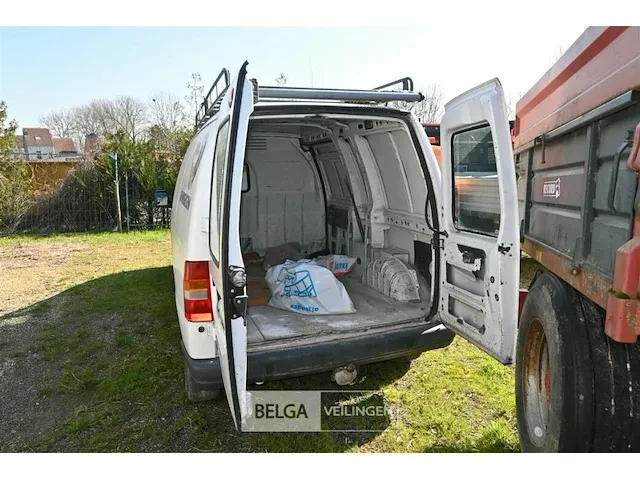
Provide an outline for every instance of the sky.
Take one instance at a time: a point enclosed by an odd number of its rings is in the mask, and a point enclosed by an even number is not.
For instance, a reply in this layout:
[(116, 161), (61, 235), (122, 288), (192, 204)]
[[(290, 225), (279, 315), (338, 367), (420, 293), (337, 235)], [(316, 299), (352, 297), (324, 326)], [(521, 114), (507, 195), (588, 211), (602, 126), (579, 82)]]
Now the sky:
[(147, 101), (159, 92), (170, 92), (184, 99), (192, 72), (201, 73), (206, 91), (222, 67), (228, 67), (233, 76), (247, 59), (249, 76), (257, 79), (259, 84), (272, 85), (281, 71), (286, 74), (290, 86), (338, 88), (371, 88), (405, 76), (412, 77), (417, 88), (438, 83), (446, 100), (493, 77), (500, 78), (507, 98), (518, 99), (551, 67), (561, 52), (566, 50), (585, 29), (586, 25), (522, 25), (512, 22), (504, 25), (437, 25), (413, 28), (393, 27), (112, 27), (0, 27), (0, 100), (7, 101), (9, 118), (15, 119), (21, 127), (38, 126), (40, 116), (51, 111), (83, 105), (94, 99), (107, 99), (128, 95)]

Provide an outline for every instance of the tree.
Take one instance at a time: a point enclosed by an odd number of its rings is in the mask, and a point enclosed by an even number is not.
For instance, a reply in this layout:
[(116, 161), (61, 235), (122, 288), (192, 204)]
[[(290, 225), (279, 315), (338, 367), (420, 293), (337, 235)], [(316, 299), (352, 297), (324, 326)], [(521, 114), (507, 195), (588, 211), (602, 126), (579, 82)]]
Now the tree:
[(287, 84), (288, 80), (287, 75), (286, 77), (285, 73), (281, 72), (277, 78), (275, 80), (276, 85), (279, 86), (283, 86)]
[(101, 137), (108, 132), (114, 132), (116, 129), (116, 125), (108, 114), (108, 102), (104, 100), (92, 100), (89, 104), (73, 108), (71, 111), (72, 121), (72, 136), (79, 151), (83, 151), (85, 138), (88, 134), (95, 134)]
[(516, 95), (510, 95), (505, 98), (508, 120), (515, 120), (516, 108), (516, 104), (518, 101), (525, 93), (520, 89)]
[(410, 109), (422, 122), (434, 122), (439, 121), (443, 114), (443, 108), (444, 104), (442, 91), (438, 85), (433, 84), (420, 91), (424, 96), (423, 100), (414, 104)]
[(199, 107), (203, 100), (204, 90), (200, 73), (196, 72), (191, 74), (191, 81), (187, 83), (188, 94), (185, 97), (188, 106), (187, 113), (191, 122), (195, 122), (195, 118)]
[(154, 126), (149, 138), (133, 141), (129, 134), (122, 130), (106, 134), (95, 163), (95, 167), (103, 172), (106, 178), (114, 178), (115, 172), (114, 160), (110, 155), (117, 153), (120, 170), (129, 172), (135, 194), (130, 198), (129, 217), (137, 218), (140, 206), (145, 213), (146, 222), (149, 226), (153, 223), (154, 203), (154, 192), (159, 189), (170, 191), (174, 190), (180, 163), (179, 158), (166, 152), (159, 151), (154, 141), (153, 129), (160, 127)]
[(74, 129), (74, 117), (72, 112), (65, 109), (54, 111), (40, 117), (39, 119), (40, 123), (49, 129), (54, 136), (63, 137), (68, 137), (72, 136)]
[(6, 102), (0, 100), (0, 154), (9, 155), (16, 146), (15, 134), (17, 129), (17, 124), (14, 119), (6, 124), (8, 116), (7, 111), (7, 106)]
[(432, 84), (418, 91), (425, 97), (421, 102), (407, 102), (403, 101), (389, 102), (389, 106), (413, 112), (422, 122), (435, 122), (439, 121), (443, 114), (443, 107), (444, 105), (442, 89), (437, 84)]
[(14, 152), (16, 145), (16, 137), (17, 123), (13, 120), (7, 122), (8, 115), (6, 102), (0, 100), (0, 225), (5, 227), (10, 223), (14, 223), (22, 211), (30, 196), (31, 190), (31, 184), (28, 167), (24, 158), (15, 157)]
[(103, 105), (106, 116), (118, 130), (125, 132), (134, 143), (147, 125), (147, 109), (144, 103), (139, 100), (129, 96), (122, 96), (112, 101), (106, 101)]
[(184, 109), (178, 98), (173, 93), (157, 93), (152, 97), (148, 107), (150, 119), (152, 123), (173, 131), (185, 126), (186, 121), (186, 117)]
[(176, 96), (170, 93), (158, 93), (152, 97), (149, 103), (149, 114), (152, 125), (149, 129), (149, 136), (153, 143), (157, 151), (165, 153), (175, 159), (181, 159), (186, 149), (184, 145), (186, 137), (187, 146), (193, 134), (193, 130), (188, 123), (184, 107)]

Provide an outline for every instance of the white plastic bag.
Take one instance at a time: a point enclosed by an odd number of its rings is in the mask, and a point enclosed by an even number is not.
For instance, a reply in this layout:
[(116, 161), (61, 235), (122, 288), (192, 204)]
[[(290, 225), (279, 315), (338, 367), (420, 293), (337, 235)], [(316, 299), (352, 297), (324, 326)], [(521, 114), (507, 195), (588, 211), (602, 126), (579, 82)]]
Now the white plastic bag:
[(353, 268), (357, 259), (349, 257), (345, 255), (339, 255), (333, 254), (314, 258), (317, 264), (330, 270), (335, 276), (341, 276), (350, 272)]
[(355, 313), (355, 308), (344, 286), (333, 274), (330, 270), (319, 265), (313, 260), (301, 260), (295, 261), (287, 260), (285, 263), (271, 267), (267, 271), (265, 278), (272, 294), (271, 298), (268, 304), (273, 307), (304, 314), (318, 315)]

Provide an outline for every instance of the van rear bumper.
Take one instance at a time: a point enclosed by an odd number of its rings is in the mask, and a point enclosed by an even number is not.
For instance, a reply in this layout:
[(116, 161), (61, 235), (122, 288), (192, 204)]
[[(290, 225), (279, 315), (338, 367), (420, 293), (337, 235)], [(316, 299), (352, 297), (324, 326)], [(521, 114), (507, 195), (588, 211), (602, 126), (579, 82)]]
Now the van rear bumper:
[[(277, 349), (253, 351), (248, 353), (248, 383), (288, 378), (329, 371), (349, 363), (360, 365), (419, 354), (424, 351), (446, 347), (453, 341), (455, 334), (442, 325), (424, 324), (350, 337), (303, 345), (284, 346)], [(222, 388), (222, 379), (219, 359), (194, 359), (190, 357), (181, 342), (184, 359), (195, 383), (201, 388), (209, 390)]]

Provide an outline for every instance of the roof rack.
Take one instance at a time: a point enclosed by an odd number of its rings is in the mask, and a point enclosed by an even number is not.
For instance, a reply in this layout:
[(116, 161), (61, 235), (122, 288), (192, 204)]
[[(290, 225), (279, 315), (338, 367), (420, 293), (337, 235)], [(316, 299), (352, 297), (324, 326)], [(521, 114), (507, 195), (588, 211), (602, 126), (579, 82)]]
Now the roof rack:
[(375, 88), (374, 90), (381, 90), (389, 88), (387, 87), (392, 87), (396, 85), (401, 85), (403, 91), (408, 91), (413, 92), (413, 80), (409, 77), (404, 77), (404, 78), (391, 82)]
[[(196, 114), (196, 129), (198, 129), (219, 110), (222, 99), (228, 88), (230, 81), (229, 69), (223, 68), (219, 74), (200, 105)], [(215, 98), (211, 98), (215, 93)]]
[[(425, 99), (421, 93), (413, 91), (413, 82), (411, 78), (406, 77), (370, 90), (334, 89), (308, 88), (281, 86), (259, 86), (256, 80), (252, 79), (254, 86), (254, 101), (282, 101), (282, 100), (335, 102), (365, 104), (377, 104), (395, 101), (416, 102)], [(229, 86), (229, 73), (227, 69), (223, 69), (218, 76), (200, 106), (196, 116), (196, 129), (198, 129), (219, 110), (222, 98)], [(389, 87), (400, 86), (402, 90), (390, 90)], [(212, 101), (213, 94), (217, 95)]]

